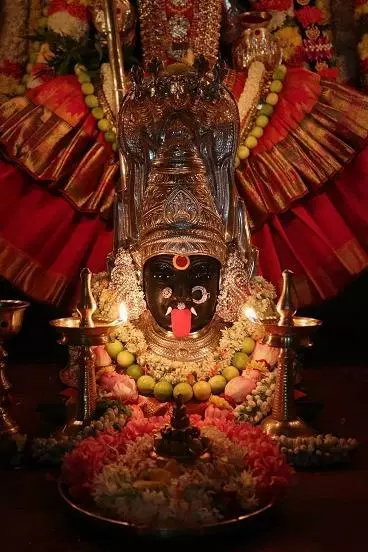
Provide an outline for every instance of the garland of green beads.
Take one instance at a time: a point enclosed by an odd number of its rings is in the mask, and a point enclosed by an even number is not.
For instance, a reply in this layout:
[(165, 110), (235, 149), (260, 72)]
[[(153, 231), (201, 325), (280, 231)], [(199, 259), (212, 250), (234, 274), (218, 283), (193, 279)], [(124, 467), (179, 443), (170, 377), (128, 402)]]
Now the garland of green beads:
[(85, 97), (85, 103), (90, 110), (92, 115), (97, 121), (97, 126), (100, 131), (104, 133), (105, 141), (111, 144), (113, 151), (118, 151), (118, 146), (116, 133), (112, 129), (110, 121), (107, 118), (102, 107), (100, 106), (98, 98), (94, 93), (95, 92), (95, 88), (91, 81), (91, 78), (86, 67), (77, 64), (75, 68), (75, 73), (81, 86), (81, 90)]
[(251, 152), (258, 144), (258, 140), (263, 136), (264, 130), (268, 125), (272, 116), (275, 107), (279, 100), (279, 95), (283, 88), (283, 81), (285, 78), (287, 71), (286, 66), (281, 64), (274, 72), (272, 76), (273, 79), (268, 87), (268, 92), (264, 100), (257, 106), (258, 114), (255, 120), (253, 128), (250, 131), (242, 140), (237, 152), (235, 167), (239, 167), (240, 163), (245, 160), (250, 156)]

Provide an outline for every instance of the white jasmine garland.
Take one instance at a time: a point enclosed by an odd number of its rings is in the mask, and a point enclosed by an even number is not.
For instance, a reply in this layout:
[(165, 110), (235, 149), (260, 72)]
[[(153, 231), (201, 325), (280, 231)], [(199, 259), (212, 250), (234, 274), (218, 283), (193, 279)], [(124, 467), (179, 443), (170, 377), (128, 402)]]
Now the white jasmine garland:
[(48, 18), (48, 25), (49, 29), (60, 35), (65, 35), (69, 36), (75, 40), (79, 41), (85, 38), (89, 30), (89, 27), (87, 21), (78, 18), (71, 15), (66, 11), (61, 11), (51, 14)]
[(239, 114), (242, 128), (246, 127), (246, 122), (251, 111), (259, 102), (262, 90), (262, 87), (266, 72), (264, 64), (259, 61), (255, 61), (250, 66), (248, 72), (248, 76), (243, 90), (240, 96), (238, 103)]
[(307, 467), (336, 464), (349, 461), (352, 453), (358, 446), (357, 440), (350, 438), (339, 438), (330, 434), (321, 435), (306, 437), (291, 438), (284, 436), (280, 436), (274, 438), (278, 443), (282, 452), (285, 454), (288, 463), (300, 467)]

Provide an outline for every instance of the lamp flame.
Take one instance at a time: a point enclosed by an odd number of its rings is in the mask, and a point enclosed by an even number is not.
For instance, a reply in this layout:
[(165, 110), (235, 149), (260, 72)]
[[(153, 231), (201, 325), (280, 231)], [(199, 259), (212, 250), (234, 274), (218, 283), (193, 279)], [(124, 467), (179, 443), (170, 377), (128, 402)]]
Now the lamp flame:
[(127, 323), (128, 319), (128, 312), (126, 304), (123, 302), (121, 302), (119, 306), (119, 320), (123, 322), (123, 323)]
[(258, 318), (255, 309), (252, 307), (244, 307), (243, 310), (244, 317), (248, 319), (252, 322), (256, 322)]

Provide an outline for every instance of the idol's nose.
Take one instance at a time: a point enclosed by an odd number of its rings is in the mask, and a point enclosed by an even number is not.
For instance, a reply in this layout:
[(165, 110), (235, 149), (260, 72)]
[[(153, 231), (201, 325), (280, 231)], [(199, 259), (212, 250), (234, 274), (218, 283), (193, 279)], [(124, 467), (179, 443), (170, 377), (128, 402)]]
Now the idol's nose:
[(184, 303), (186, 307), (190, 307), (192, 302), (191, 296), (190, 295), (188, 291), (187, 285), (183, 282), (184, 283), (178, 283), (174, 291), (174, 296), (173, 298), (175, 303)]

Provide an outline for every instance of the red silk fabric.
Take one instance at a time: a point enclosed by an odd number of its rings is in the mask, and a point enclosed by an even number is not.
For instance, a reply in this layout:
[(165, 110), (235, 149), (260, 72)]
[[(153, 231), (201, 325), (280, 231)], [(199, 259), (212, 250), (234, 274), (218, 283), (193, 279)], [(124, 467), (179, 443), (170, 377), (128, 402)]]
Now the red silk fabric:
[[(281, 279), (281, 270), (288, 268), (295, 271), (299, 305), (305, 305), (329, 298), (341, 291), (348, 282), (368, 266), (368, 147), (350, 163), (333, 183), (328, 184), (323, 190), (315, 195), (309, 195), (293, 205), (288, 212), (270, 218), (253, 236), (254, 244), (260, 249), (260, 269), (263, 275), (277, 285)], [(108, 230), (97, 214), (91, 215), (76, 212), (61, 196), (53, 195), (15, 167), (0, 161), (0, 264), (1, 274), (16, 286), (37, 300), (58, 304), (75, 293), (80, 269), (87, 265), (94, 273), (104, 269), (106, 257), (112, 246), (112, 232)]]

